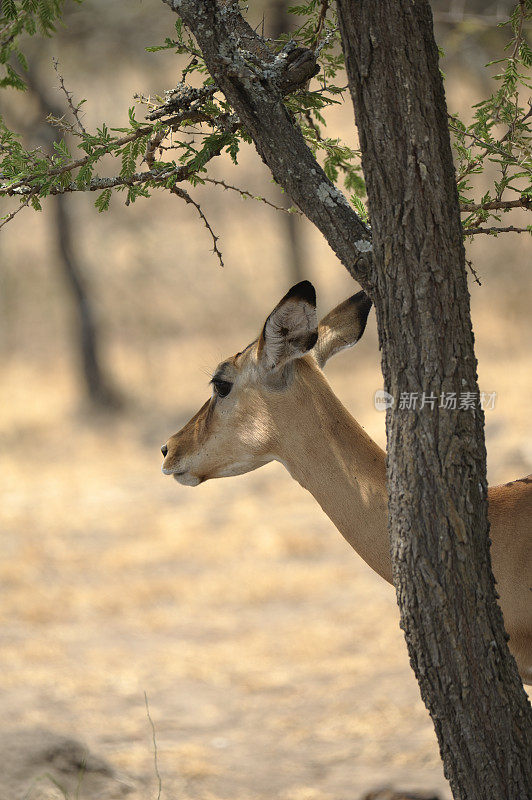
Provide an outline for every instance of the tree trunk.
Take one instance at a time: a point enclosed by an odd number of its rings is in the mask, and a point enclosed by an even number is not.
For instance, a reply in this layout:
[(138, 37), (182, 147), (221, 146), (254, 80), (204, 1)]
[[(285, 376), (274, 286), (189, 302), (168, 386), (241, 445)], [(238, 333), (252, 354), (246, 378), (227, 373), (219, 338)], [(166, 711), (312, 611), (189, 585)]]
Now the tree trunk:
[[(530, 708), (506, 642), (501, 612), (496, 602), (489, 553), (483, 413), (480, 408), (458, 201), (447, 125), (446, 108), (429, 4), (423, 0), (360, 0), (356, 3), (338, 0), (340, 28), (363, 157), (373, 235), (374, 268), (370, 280), (377, 313), (385, 388), (396, 400), (387, 414), (387, 436), (390, 526), (394, 580), (411, 663), (435, 726), (446, 775), (457, 800), (527, 800), (532, 789)], [(472, 410), (446, 410), (439, 407), (441, 394), (471, 392), (476, 400)], [(400, 398), (417, 396), (417, 410), (400, 409)]]
[[(96, 409), (115, 410), (121, 407), (122, 401), (119, 394), (113, 387), (102, 366), (100, 351), (100, 332), (96, 322), (91, 296), (86, 286), (74, 243), (73, 228), (65, 196), (59, 193), (53, 201), (54, 209), (54, 231), (59, 253), (59, 266), (73, 301), (76, 317), (75, 333), (76, 349), (79, 361), (80, 373), (89, 400)], [(63, 112), (49, 100), (34, 71), (29, 70), (26, 75), (28, 86), (38, 103), (41, 113), (45, 118), (50, 114), (59, 119)], [(43, 120), (40, 129), (40, 137), (50, 148), (57, 137), (57, 129)]]
[(94, 406), (107, 409), (115, 409), (120, 407), (121, 401), (117, 393), (110, 385), (102, 370), (99, 352), (99, 334), (95, 321), (89, 294), (84, 282), (72, 238), (72, 226), (65, 196), (60, 194), (54, 198), (55, 230), (62, 271), (74, 301), (77, 316), (76, 335), (81, 371), (88, 397)]

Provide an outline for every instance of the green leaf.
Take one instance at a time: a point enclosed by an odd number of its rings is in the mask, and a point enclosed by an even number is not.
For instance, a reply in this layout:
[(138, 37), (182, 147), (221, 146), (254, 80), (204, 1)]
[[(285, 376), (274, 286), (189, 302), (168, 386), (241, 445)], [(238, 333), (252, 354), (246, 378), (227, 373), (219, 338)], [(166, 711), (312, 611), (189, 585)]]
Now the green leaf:
[(9, 19), (17, 19), (18, 13), (14, 0), (2, 0), (2, 4), (1, 6), (3, 15)]
[(25, 83), (12, 67), (8, 64), (6, 64), (6, 77), (0, 80), (0, 88), (11, 87), (21, 91), (25, 91), (26, 87)]
[(128, 114), (131, 127), (134, 129), (141, 127), (141, 123), (138, 122), (135, 117), (135, 108), (131, 106), (128, 110)]
[(134, 174), (136, 164), (131, 142), (125, 145), (122, 151), (122, 167), (120, 173), (120, 177), (129, 177)]
[(56, 152), (66, 160), (70, 160), (72, 157), (70, 153), (64, 140), (62, 139), (58, 142), (54, 142), (53, 147)]
[(108, 188), (103, 191), (96, 199), (94, 204), (97, 209), (99, 213), (101, 213), (108, 210), (112, 193), (112, 189)]

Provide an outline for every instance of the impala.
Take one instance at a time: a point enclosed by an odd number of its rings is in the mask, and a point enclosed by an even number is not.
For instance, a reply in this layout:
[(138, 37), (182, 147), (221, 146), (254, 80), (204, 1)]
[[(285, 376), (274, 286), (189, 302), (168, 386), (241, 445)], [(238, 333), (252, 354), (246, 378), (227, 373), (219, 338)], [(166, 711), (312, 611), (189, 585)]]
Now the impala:
[[(219, 364), (212, 378), (212, 396), (189, 422), (161, 448), (164, 458), (162, 471), (184, 485), (195, 486), (211, 478), (227, 477), (249, 472), (273, 460), (280, 461), (302, 486), (309, 490), (347, 541), (378, 574), (392, 584), (390, 546), (387, 525), (387, 499), (385, 453), (366, 433), (333, 393), (321, 369), (332, 355), (355, 344), (364, 332), (371, 302), (364, 292), (357, 293), (332, 311), (317, 325), (315, 288), (306, 280), (293, 287), (268, 316), (259, 337), (242, 351)], [(505, 485), (490, 487), (488, 496), (492, 563), (511, 648), (524, 681), (532, 682), (532, 542), (530, 523), (532, 508), (532, 475)]]

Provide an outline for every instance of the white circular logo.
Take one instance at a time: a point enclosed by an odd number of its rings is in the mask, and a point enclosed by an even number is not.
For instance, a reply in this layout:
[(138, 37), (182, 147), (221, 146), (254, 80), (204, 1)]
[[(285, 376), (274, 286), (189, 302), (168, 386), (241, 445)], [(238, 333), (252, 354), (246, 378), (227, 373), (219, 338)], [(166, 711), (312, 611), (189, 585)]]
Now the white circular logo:
[(394, 398), (389, 393), (384, 390), (380, 389), (375, 392), (374, 399), (374, 404), (377, 411), (384, 411), (394, 405)]

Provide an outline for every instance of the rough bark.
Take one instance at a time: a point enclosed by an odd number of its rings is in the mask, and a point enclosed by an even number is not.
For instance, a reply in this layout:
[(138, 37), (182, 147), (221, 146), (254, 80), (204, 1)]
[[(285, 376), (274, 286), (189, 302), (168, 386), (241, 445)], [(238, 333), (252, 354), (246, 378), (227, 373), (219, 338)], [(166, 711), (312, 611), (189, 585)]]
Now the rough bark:
[[(481, 409), (448, 411), (438, 407), (442, 392), (478, 392), (460, 217), (446, 117), (446, 108), (429, 4), (423, 0), (360, 0), (356, 3), (338, 0), (340, 28), (363, 157), (373, 231), (374, 269), (370, 279), (377, 313), (385, 388), (397, 401), (387, 415), (387, 440), (390, 525), (394, 581), (411, 662), (435, 726), (446, 773), (455, 797), (470, 800), (526, 800), (532, 789), (530, 708), (506, 642), (501, 612), (496, 602), (489, 556), (483, 416)], [(396, 407), (402, 393), (438, 397), (435, 404), (414, 412)]]
[[(439, 409), (439, 398), (443, 392), (478, 392), (460, 219), (446, 119), (446, 111), (429, 6), (420, 0), (338, 1), (341, 31), (363, 154), (373, 230), (373, 254), (369, 245), (370, 232), (324, 175), (283, 105), (272, 58), (264, 55), (264, 43), (241, 18), (236, 4), (212, 0), (162, 0), (182, 17), (196, 38), (211, 73), (254, 140), (258, 152), (296, 204), (315, 223), (346, 267), (373, 297), (377, 312), (385, 387), (397, 400), (387, 419), (390, 524), (395, 583), (411, 662), (436, 728), (445, 769), (455, 797), (461, 800), (526, 800), (532, 784), (530, 708), (505, 639), (501, 613), (497, 605), (489, 557), (483, 416), (477, 404), (474, 411)], [(402, 392), (437, 398), (435, 404), (413, 412), (397, 408)], [(241, 56), (240, 48), (258, 54), (263, 68)]]

